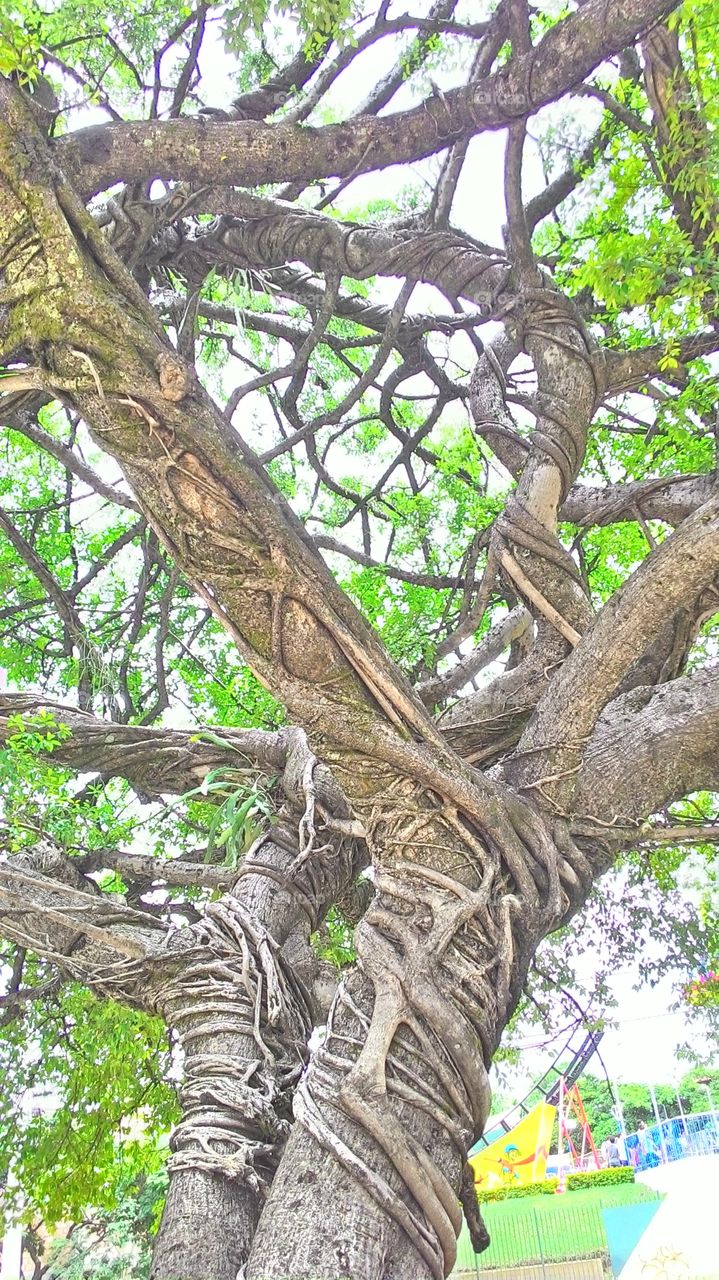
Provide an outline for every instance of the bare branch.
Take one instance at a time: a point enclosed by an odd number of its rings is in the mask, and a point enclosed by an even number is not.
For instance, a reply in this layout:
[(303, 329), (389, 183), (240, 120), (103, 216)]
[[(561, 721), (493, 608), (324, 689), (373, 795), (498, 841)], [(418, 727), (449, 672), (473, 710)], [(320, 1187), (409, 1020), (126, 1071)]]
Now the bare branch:
[(525, 211), (526, 222), (530, 232), (545, 218), (551, 215), (558, 206), (574, 192), (596, 165), (614, 133), (605, 120), (586, 143), (567, 169), (547, 185), (545, 189), (527, 203)]
[(108, 848), (73, 858), (73, 862), (84, 874), (100, 870), (114, 870), (127, 882), (147, 881), (148, 885), (161, 885), (185, 887), (198, 887), (227, 890), (237, 877), (237, 871), (227, 866), (216, 866), (205, 863), (191, 862), (184, 858), (162, 861), (150, 855), (144, 855), (124, 850)]
[(137, 503), (130, 497), (107, 483), (67, 446), (52, 436), (26, 415), (20, 415), (12, 423), (12, 429), (32, 440), (46, 452), (55, 457), (71, 473), (101, 496), (118, 505), (133, 511), (140, 511)]
[(531, 625), (531, 615), (521, 605), (508, 614), (506, 618), (495, 625), (473, 650), (443, 674), (424, 681), (418, 687), (418, 693), (427, 706), (442, 701), (470, 681), (482, 670), (497, 658), (512, 643), (526, 634)]

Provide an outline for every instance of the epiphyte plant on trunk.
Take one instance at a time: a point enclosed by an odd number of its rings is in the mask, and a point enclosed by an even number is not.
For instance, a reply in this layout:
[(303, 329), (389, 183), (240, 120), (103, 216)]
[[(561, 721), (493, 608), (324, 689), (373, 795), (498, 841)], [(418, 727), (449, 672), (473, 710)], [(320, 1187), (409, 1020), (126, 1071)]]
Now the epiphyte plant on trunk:
[[(38, 1043), (33, 1013), (84, 989), (168, 1027), (181, 1083), (152, 1280), (429, 1280), (450, 1274), (463, 1208), (478, 1247), (485, 1241), (465, 1158), (489, 1113), (488, 1071), (543, 939), (582, 911), (594, 884), (622, 854), (646, 862), (646, 849), (713, 847), (719, 735), (719, 680), (713, 660), (719, 599), (719, 499), (712, 358), (719, 349), (716, 302), (717, 173), (712, 4), (637, 0), (552, 11), (509, 0), (470, 16), (449, 0), (414, 14), (397, 6), (175, 7), (156, 0), (146, 12), (18, 2), (0, 23), (0, 402), (5, 444), (0, 531), (5, 582), (0, 716), (9, 784), (0, 867), (0, 928), (9, 974), (3, 1017), (12, 1045)], [(477, 207), (484, 158), (500, 137), (505, 229), (488, 244)], [(354, 960), (338, 979), (310, 941), (338, 909), (354, 927)], [(222, 68), (227, 101), (208, 102)], [(242, 857), (250, 814), (260, 824)], [(311, 1030), (327, 1028), (310, 1056)]]

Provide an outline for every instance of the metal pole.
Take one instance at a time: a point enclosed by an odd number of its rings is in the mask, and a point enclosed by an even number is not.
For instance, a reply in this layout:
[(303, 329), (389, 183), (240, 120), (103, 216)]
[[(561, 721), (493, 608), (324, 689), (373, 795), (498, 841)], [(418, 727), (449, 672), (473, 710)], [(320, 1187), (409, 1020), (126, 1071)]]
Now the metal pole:
[(653, 1109), (659, 1132), (660, 1143), (664, 1164), (668, 1163), (668, 1156), (666, 1148), (664, 1135), (655, 1092), (653, 1084), (648, 1085), (652, 1102)]
[(707, 1094), (714, 1133), (714, 1140), (716, 1144), (719, 1135), (717, 1129), (717, 1116), (714, 1107), (713, 1098), (708, 1083), (704, 1087)]
[(626, 1123), (621, 1099), (619, 1083), (611, 1080), (607, 1077), (611, 1094), (614, 1100), (614, 1105), (612, 1109), (612, 1113), (618, 1124), (621, 1142), (619, 1150), (624, 1163), (629, 1166), (633, 1163), (626, 1142), (627, 1134)]
[(710, 1088), (710, 1077), (696, 1077), (696, 1083), (702, 1087), (707, 1095), (709, 1106), (709, 1111), (712, 1121), (712, 1126), (714, 1133), (714, 1144), (717, 1144), (719, 1137), (719, 1129), (717, 1123), (717, 1117)]
[(545, 1261), (538, 1216), (536, 1208), (532, 1210), (534, 1220), (535, 1230), (543, 1280), (546, 1280), (546, 1272)]
[(626, 1137), (626, 1127), (625, 1120), (621, 1098), (619, 1085), (613, 1081), (609, 1081), (610, 1087), (614, 1100), (614, 1104), (615, 1117), (618, 1121), (622, 1135)]
[(675, 1147), (680, 1157), (688, 1154), (688, 1149), (689, 1133), (678, 1085), (675, 1090), (681, 1121), (679, 1136), (674, 1135)]
[(566, 1183), (563, 1164), (562, 1137), (562, 1132), (564, 1123), (565, 1105), (564, 1077), (560, 1077), (559, 1084), (558, 1107), (558, 1143), (557, 1147), (558, 1157), (558, 1180), (557, 1193), (562, 1193), (566, 1191)]

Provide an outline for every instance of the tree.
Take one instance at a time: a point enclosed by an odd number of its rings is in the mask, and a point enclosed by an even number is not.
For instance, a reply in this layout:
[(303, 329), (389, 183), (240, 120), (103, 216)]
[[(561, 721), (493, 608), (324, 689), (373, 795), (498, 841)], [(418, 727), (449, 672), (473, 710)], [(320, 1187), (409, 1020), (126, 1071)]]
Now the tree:
[[(262, 5), (54, 4), (16, 0), (0, 23), (0, 343), (5, 470), (2, 534), (6, 858), (0, 864), (0, 922), (9, 974), (3, 1014), (36, 1083), (46, 1078), (47, 1010), (77, 1051), (85, 1026), (66, 1006), (83, 992), (125, 1006), (127, 1063), (142, 1062), (158, 1018), (182, 1052), (181, 1116), (173, 1134), (169, 1189), (152, 1262), (152, 1280), (301, 1277), (424, 1280), (451, 1270), (462, 1202), (478, 1244), (483, 1239), (465, 1158), (489, 1111), (488, 1069), (542, 939), (570, 921), (615, 859), (713, 848), (719, 763), (719, 680), (713, 663), (719, 578), (719, 492), (716, 485), (717, 187), (714, 4), (645, 0), (560, 8), (508, 0), (469, 21), (447, 0), (416, 16), (387, 6), (305, 3), (295, 15)], [(504, 246), (485, 244), (469, 226), (482, 174), (472, 139), (504, 132)], [(309, 942), (321, 927), (337, 960), (344, 919), (355, 923), (354, 954), (333, 996), (326, 1034), (304, 1074), (309, 1032), (325, 1018), (334, 967)], [(223, 110), (206, 100), (229, 67)], [(411, 186), (393, 191), (394, 166)]]
[(146, 1177), (142, 1174), (133, 1179), (126, 1179), (118, 1185), (116, 1201), (111, 1212), (101, 1211), (90, 1220), (83, 1222), (64, 1239), (54, 1241), (49, 1252), (48, 1268), (53, 1280), (84, 1280), (87, 1276), (94, 1280), (125, 1280), (128, 1275), (139, 1280), (145, 1280), (151, 1264), (152, 1229), (158, 1203), (165, 1189), (162, 1174)]
[[(687, 1114), (707, 1112), (709, 1098), (719, 1085), (719, 1073), (713, 1071), (703, 1074), (700, 1068), (687, 1073), (674, 1085), (667, 1084), (655, 1086), (655, 1095), (661, 1119)], [(619, 1130), (614, 1093), (606, 1081), (587, 1073), (580, 1082), (581, 1097), (596, 1145), (600, 1143)], [(649, 1088), (644, 1084), (627, 1082), (615, 1086), (622, 1108), (625, 1132), (632, 1133), (636, 1131), (640, 1122), (650, 1126), (657, 1123)], [(709, 1092), (696, 1082), (698, 1077), (709, 1081)]]

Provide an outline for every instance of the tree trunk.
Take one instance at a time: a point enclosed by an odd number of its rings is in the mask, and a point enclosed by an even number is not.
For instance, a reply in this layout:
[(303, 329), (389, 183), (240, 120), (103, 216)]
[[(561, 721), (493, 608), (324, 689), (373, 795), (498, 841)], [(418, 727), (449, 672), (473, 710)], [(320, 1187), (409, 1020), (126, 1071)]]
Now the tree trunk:
[[(541, 938), (578, 908), (591, 883), (588, 862), (561, 830), (555, 836), (529, 807), (510, 796), (500, 798), (480, 837), (443, 815), (425, 813), (420, 838), (435, 850), (442, 841), (445, 861), (454, 865), (455, 878), (434, 870), (424, 862), (421, 842), (393, 847), (376, 879), (377, 895), (356, 931), (358, 968), (340, 985), (325, 1038), (295, 1096), (295, 1125), (256, 1235), (247, 1272), (248, 1280), (338, 1280), (345, 1275), (370, 1280), (440, 1280), (454, 1267), (466, 1149), (482, 1131), (490, 1105), (486, 1070), (523, 987), (529, 962)], [(387, 814), (384, 847), (406, 819)]]
[[(306, 1044), (312, 1025), (306, 995), (281, 955), (281, 944), (296, 923), (289, 894), (276, 891), (275, 883), (263, 874), (247, 874), (238, 883), (238, 892), (209, 907), (205, 917), (193, 930), (189, 950), (184, 931), (176, 935), (182, 963), (168, 979), (159, 982), (151, 1003), (177, 1035), (183, 1051), (182, 1118), (171, 1139), (170, 1185), (153, 1257), (152, 1280), (180, 1280), (205, 1274), (208, 1280), (233, 1280), (247, 1256), (266, 1188), (271, 1180), (289, 1129), (292, 1093), (305, 1060)], [(261, 838), (248, 857), (248, 869), (254, 856), (282, 875), (291, 869), (298, 852), (283, 834)]]

